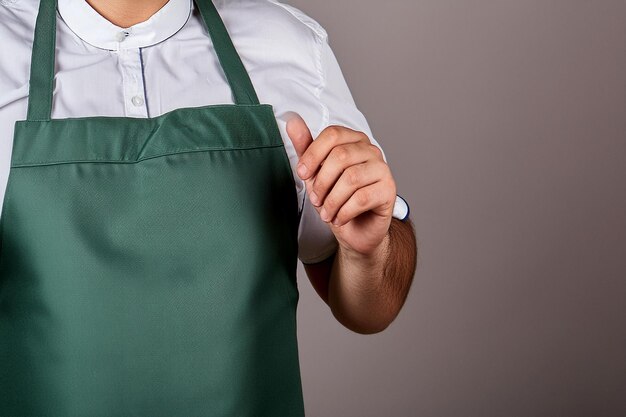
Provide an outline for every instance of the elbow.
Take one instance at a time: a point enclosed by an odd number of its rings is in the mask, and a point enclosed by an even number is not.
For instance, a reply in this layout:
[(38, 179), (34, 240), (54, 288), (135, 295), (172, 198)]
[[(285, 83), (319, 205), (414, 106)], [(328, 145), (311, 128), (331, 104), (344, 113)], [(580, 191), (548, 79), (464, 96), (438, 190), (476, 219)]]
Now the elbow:
[(349, 330), (358, 334), (365, 335), (371, 335), (380, 333), (387, 329), (397, 316), (399, 312), (395, 311), (386, 313), (370, 314), (359, 316), (344, 313), (346, 312), (337, 311), (331, 308), (332, 313), (339, 323)]

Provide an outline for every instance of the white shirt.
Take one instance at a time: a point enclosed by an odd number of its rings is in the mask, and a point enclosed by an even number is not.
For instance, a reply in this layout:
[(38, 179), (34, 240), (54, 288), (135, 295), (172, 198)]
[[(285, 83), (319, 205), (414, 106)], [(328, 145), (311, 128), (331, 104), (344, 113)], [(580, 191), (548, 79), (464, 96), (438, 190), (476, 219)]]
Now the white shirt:
[[(124, 29), (106, 20), (84, 0), (58, 0), (55, 77), (52, 118), (101, 116), (154, 117), (178, 108), (220, 103), (233, 103), (231, 93), (199, 14), (192, 0), (171, 0), (146, 21)], [(305, 194), (304, 184), (295, 171), (298, 158), (285, 129), (285, 113), (293, 110), (303, 117), (315, 138), (326, 127), (333, 124), (346, 126), (366, 133), (374, 145), (381, 146), (373, 137), (367, 122), (356, 106), (328, 41), (326, 31), (314, 20), (296, 8), (271, 0), (214, 0), (215, 4), (248, 71), (261, 103), (272, 104), (292, 168), (302, 217), (298, 231), (299, 259), (306, 264), (321, 261), (336, 250), (337, 242), (328, 225), (323, 222)], [(39, 0), (0, 0), (0, 202), (3, 198), (9, 173), (14, 122), (26, 119), (31, 51)], [(408, 213), (407, 203), (397, 195), (393, 217), (404, 218)]]

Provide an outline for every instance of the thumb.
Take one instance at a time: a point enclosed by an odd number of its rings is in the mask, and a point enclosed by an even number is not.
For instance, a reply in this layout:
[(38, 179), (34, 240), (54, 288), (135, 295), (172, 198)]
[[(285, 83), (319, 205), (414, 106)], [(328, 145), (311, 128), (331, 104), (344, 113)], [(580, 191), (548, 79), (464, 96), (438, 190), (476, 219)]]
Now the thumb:
[(287, 120), (286, 130), (295, 148), (298, 158), (300, 158), (313, 141), (312, 135), (306, 123), (299, 114), (293, 112), (289, 112), (286, 116)]

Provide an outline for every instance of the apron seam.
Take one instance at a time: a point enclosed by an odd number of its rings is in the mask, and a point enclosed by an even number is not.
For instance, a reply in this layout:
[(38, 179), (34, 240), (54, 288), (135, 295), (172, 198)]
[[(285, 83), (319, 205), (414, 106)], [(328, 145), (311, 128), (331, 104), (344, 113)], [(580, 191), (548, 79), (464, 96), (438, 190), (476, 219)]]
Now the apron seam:
[(249, 150), (284, 147), (283, 142), (282, 144), (248, 147), (226, 148), (205, 148), (189, 150), (184, 150), (169, 152), (142, 158), (135, 160), (117, 160), (105, 159), (73, 160), (66, 160), (50, 162), (43, 161), (39, 161), (28, 163), (17, 163), (11, 166), (11, 168), (25, 168), (49, 166), (59, 165), (74, 164), (99, 163), (124, 164), (136, 164), (147, 160), (160, 158), (173, 155), (192, 153), (207, 152), (242, 151)]

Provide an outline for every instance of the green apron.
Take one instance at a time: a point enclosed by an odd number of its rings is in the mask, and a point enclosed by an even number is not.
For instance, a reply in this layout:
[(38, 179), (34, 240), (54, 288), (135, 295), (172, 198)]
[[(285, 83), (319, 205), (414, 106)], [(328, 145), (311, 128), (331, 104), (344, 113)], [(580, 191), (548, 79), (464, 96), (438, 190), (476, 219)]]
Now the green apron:
[(55, 48), (56, 0), (41, 0), (33, 48), (27, 121), (16, 121), (11, 167), (0, 226), (0, 417), (37, 416), (81, 417), (264, 416), (281, 417), (304, 416), (296, 333), (298, 205), (294, 179), (271, 104), (260, 104), (248, 75), (211, 0), (196, 0), (236, 103), (177, 109), (154, 118), (94, 117), (51, 119)]

